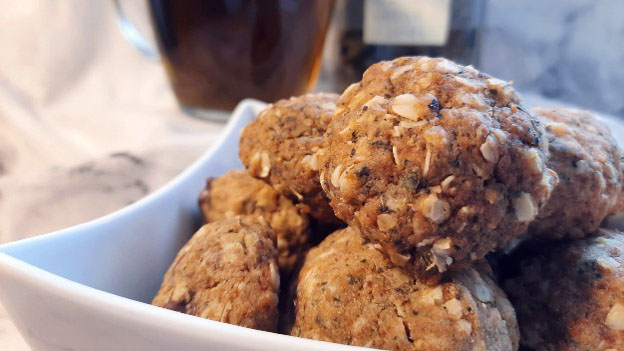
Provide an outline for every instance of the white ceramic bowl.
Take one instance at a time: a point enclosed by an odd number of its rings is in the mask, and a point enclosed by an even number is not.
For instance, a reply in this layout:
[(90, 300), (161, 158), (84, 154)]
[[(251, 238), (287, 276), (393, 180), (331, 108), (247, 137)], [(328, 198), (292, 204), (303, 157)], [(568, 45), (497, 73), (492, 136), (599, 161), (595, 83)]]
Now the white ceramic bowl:
[[(206, 176), (219, 176), (229, 169), (242, 167), (237, 157), (239, 132), (265, 105), (259, 101), (246, 100), (237, 107), (223, 135), (203, 157), (163, 188), (140, 201), (103, 218), (61, 231), (0, 246), (0, 298), (9, 314), (32, 349), (36, 351), (85, 350), (119, 351), (222, 350), (363, 350), (358, 348), (259, 331), (194, 317), (149, 305), (160, 284), (162, 277), (178, 250), (200, 224), (197, 196), (205, 185)], [(624, 125), (615, 119), (603, 119), (611, 128), (619, 142), (624, 138)], [(620, 228), (623, 222), (613, 222)]]
[(153, 306), (149, 304), (159, 287), (162, 277), (179, 249), (201, 223), (197, 200), (208, 176), (219, 176), (229, 169), (242, 167), (237, 157), (239, 132), (265, 105), (259, 101), (245, 100), (236, 108), (222, 136), (204, 156), (167, 185), (138, 202), (97, 220), (53, 233), (0, 246), (0, 299), (30, 347), (35, 351), (86, 350), (101, 351), (238, 350), (357, 350), (358, 348), (259, 331), (195, 317)]

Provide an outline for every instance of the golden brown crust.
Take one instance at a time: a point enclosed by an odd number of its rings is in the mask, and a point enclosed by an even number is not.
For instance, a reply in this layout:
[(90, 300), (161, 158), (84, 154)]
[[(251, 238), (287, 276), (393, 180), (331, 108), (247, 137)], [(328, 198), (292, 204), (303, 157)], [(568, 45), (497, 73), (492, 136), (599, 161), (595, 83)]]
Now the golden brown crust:
[(495, 249), (503, 247), (511, 240), (523, 233), (549, 196), (557, 176), (543, 165), (547, 155), (547, 141), (538, 119), (526, 112), (517, 94), (509, 84), (447, 60), (422, 57), (405, 57), (372, 65), (364, 74), (362, 81), (349, 87), (342, 95), (326, 134), (321, 158), (320, 180), (338, 217), (357, 227), (369, 238), (380, 243), (395, 264), (403, 265), (421, 277), (437, 275), (451, 265), (456, 268), (464, 266)]
[(622, 185), (624, 181), (624, 164), (621, 151), (608, 128), (587, 111), (568, 109), (551, 109), (539, 108), (534, 110), (535, 114), (542, 119), (549, 141), (550, 158), (546, 164), (558, 174), (559, 182), (546, 205), (539, 213), (537, 219), (529, 225), (531, 234), (551, 239), (570, 238), (581, 238), (596, 230), (606, 216), (622, 211)]
[(275, 331), (279, 314), (277, 309), (280, 280), (277, 265), (277, 254), (272, 237), (274, 235), (266, 223), (247, 217), (237, 217), (204, 225), (180, 251), (165, 276), (161, 287), (153, 301), (154, 305), (205, 318), (260, 330)]
[(624, 234), (616, 231), (601, 230), (597, 233), (599, 237), (542, 247), (519, 258), (512, 257), (515, 273), (505, 280), (503, 285), (516, 309), (522, 337), (521, 342), (528, 347), (541, 351), (591, 351), (624, 350)]
[(334, 94), (315, 93), (278, 101), (261, 112), (256, 120), (249, 124), (241, 133), (239, 157), (252, 175), (268, 182), (277, 190), (294, 201), (307, 205), (311, 216), (320, 221), (331, 224), (341, 223), (335, 216), (322, 189), (318, 180), (318, 161), (316, 152), (322, 145), (324, 133), (333, 113), (338, 96)]
[(378, 244), (365, 243), (358, 231), (350, 227), (333, 233), (307, 255), (296, 285), (295, 318), (290, 335), (346, 344), (393, 350), (426, 350), (431, 351), (474, 350), (516, 350), (518, 343), (517, 327), (513, 311), (503, 292), (497, 288), (488, 276), (473, 269), (451, 274), (448, 281), (432, 287), (423, 284), (392, 264), (379, 250)]
[(208, 180), (207, 186), (202, 192), (199, 200), (200, 208), (206, 222), (208, 223), (241, 215), (262, 216), (272, 228), (276, 235), (280, 269), (285, 273), (289, 273), (295, 264), (307, 250), (310, 233), (309, 222), (307, 215), (289, 200), (274, 190), (271, 186), (260, 180), (253, 178), (245, 170), (233, 170), (220, 177)]

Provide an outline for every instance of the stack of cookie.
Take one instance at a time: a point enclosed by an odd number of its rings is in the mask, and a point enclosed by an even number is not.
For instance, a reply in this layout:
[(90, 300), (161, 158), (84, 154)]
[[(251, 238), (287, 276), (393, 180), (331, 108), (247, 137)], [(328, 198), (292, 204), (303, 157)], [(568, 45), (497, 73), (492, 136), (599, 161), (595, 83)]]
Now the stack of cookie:
[[(246, 168), (210, 181), (199, 199), (207, 225), (184, 247), (167, 274), (154, 304), (212, 319), (270, 331), (278, 330), (291, 335), (352, 345), (398, 350), (518, 350), (519, 344), (539, 350), (624, 350), (624, 234), (598, 228), (605, 217), (624, 209), (622, 154), (607, 129), (587, 112), (568, 110), (527, 110), (511, 84), (441, 58), (407, 57), (373, 64), (363, 75), (362, 81), (347, 88), (342, 95), (311, 94), (277, 102), (267, 107), (241, 134), (239, 155)], [(496, 278), (485, 257), (493, 252), (513, 252), (487, 257), (500, 268)], [(233, 297), (262, 296), (234, 304)], [(502, 281), (512, 303), (497, 283)]]

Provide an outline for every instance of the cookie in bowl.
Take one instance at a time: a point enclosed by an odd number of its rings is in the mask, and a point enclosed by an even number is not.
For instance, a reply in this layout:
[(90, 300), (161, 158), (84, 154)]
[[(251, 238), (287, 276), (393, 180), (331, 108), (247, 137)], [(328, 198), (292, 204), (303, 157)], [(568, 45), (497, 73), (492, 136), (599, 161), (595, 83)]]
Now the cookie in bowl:
[(287, 198), (279, 193), (268, 184), (251, 176), (244, 170), (231, 170), (222, 176), (208, 179), (206, 187), (201, 193), (199, 199), (200, 208), (205, 222), (209, 223), (238, 216), (262, 216), (275, 233), (277, 245), (280, 271), (284, 273), (289, 273), (308, 247), (310, 236), (310, 227), (308, 217), (301, 208), (295, 205)]
[(523, 105), (519, 96), (508, 83), (442, 58), (404, 57), (374, 64), (364, 73), (362, 81), (352, 85), (342, 94), (326, 133), (320, 156), (320, 181), (337, 216), (361, 231), (367, 238), (380, 244), (393, 263), (404, 267), (414, 274), (434, 281), (450, 267), (460, 268), (481, 259), (489, 252), (502, 247), (523, 233), (545, 203), (557, 181), (556, 174), (545, 165), (548, 154), (548, 143), (543, 126)]
[(332, 117), (339, 96), (335, 94), (315, 93), (278, 101), (270, 105), (260, 113), (257, 119), (249, 124), (243, 131), (240, 138), (239, 155), (243, 163), (253, 176), (266, 181), (277, 190), (295, 202), (305, 204), (311, 216), (320, 222), (333, 225), (342, 224), (335, 216), (321, 187), (318, 174), (319, 167), (318, 152), (322, 145), (324, 133)]
[(550, 155), (546, 166), (556, 171), (560, 181), (553, 191), (551, 197), (530, 226), (531, 235), (545, 239), (580, 238), (596, 231), (605, 217), (620, 212), (624, 209), (623, 199), (624, 167), (623, 154), (607, 126), (602, 123), (589, 111), (562, 108), (558, 109), (536, 108), (534, 112), (543, 122), (549, 142)]
[(445, 281), (433, 286), (428, 286), (391, 263), (381, 251), (379, 245), (365, 241), (355, 228), (348, 227), (332, 234), (307, 255), (295, 287), (294, 322), (290, 330), (290, 335), (344, 344), (391, 350), (423, 350), (432, 351), (473, 350), (516, 350), (518, 345), (518, 331), (513, 309), (502, 291), (494, 283), (486, 273), (490, 269), (480, 262), (478, 268), (471, 268), (462, 272), (453, 272)]
[(521, 344), (538, 351), (569, 351), (620, 350), (624, 349), (624, 234), (618, 231), (599, 229), (595, 237), (549, 245), (530, 246), (522, 248), (507, 259), (504, 265), (505, 275), (503, 286), (515, 308), (521, 333)]
[(278, 318), (278, 300), (280, 281), (277, 263), (277, 255), (272, 230), (261, 218), (257, 220), (251, 217), (236, 217), (205, 224), (180, 251), (164, 277), (161, 287), (151, 304), (195, 316), (260, 330), (276, 331)]

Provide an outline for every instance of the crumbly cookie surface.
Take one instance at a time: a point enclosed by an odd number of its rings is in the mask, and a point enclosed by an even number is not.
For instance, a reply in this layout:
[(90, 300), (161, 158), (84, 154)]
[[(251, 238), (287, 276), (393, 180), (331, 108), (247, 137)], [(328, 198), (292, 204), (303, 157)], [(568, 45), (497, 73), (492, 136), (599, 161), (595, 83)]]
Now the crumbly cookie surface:
[(288, 199), (276, 191), (268, 184), (251, 176), (245, 170), (233, 170), (220, 177), (208, 180), (207, 185), (200, 195), (199, 202), (204, 219), (208, 223), (242, 215), (262, 216), (275, 232), (277, 241), (278, 259), (281, 271), (288, 273), (308, 248), (310, 232), (308, 216)]
[(421, 277), (434, 277), (451, 266), (460, 267), (479, 259), (523, 233), (548, 198), (556, 182), (556, 175), (544, 165), (548, 146), (540, 121), (525, 110), (515, 90), (507, 83), (478, 72), (471, 67), (459, 66), (447, 60), (424, 57), (405, 57), (372, 65), (364, 74), (362, 81), (351, 86), (343, 92), (324, 139), (324, 146), (320, 156), (320, 180), (338, 217), (357, 227), (369, 238), (380, 243), (393, 262), (404, 266)]
[(624, 350), (624, 234), (600, 229), (598, 237), (569, 242), (542, 248), (521, 259), (515, 259), (514, 273), (504, 281), (503, 285), (516, 310), (521, 332), (521, 343), (538, 351), (589, 351)]
[(294, 323), (290, 331), (290, 335), (345, 344), (392, 350), (425, 350), (429, 351), (474, 350), (517, 350), (518, 334), (513, 309), (502, 291), (496, 287), (490, 278), (474, 269), (463, 272), (452, 272), (448, 281), (434, 286), (427, 286), (394, 265), (381, 252), (378, 244), (366, 243), (356, 229), (350, 227), (333, 233), (307, 255), (296, 285)]
[(268, 182), (276, 189), (293, 200), (307, 205), (311, 216), (325, 223), (336, 224), (341, 223), (335, 216), (321, 187), (318, 178), (319, 165), (317, 152), (322, 145), (324, 132), (332, 117), (338, 96), (334, 94), (315, 93), (278, 101), (272, 104), (259, 114), (258, 118), (247, 126), (241, 134), (239, 156), (252, 175)]
[(276, 331), (278, 316), (278, 298), (280, 281), (277, 263), (277, 252), (272, 238), (273, 234), (267, 224), (249, 217), (237, 217), (211, 223), (203, 226), (180, 251), (165, 276), (160, 289), (152, 302), (154, 305), (205, 318), (251, 328), (268, 331)]
[(559, 178), (559, 183), (555, 188), (550, 199), (530, 226), (531, 234), (553, 239), (568, 238), (580, 238), (595, 231), (606, 216), (622, 211), (622, 185), (624, 181), (624, 165), (622, 153), (607, 127), (599, 121), (588, 111), (569, 109), (550, 109), (541, 108), (532, 110), (543, 122), (549, 141), (550, 157), (546, 165), (555, 171)]

